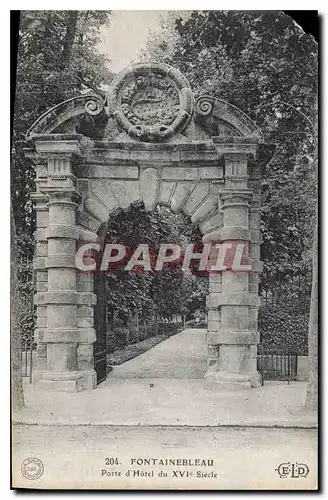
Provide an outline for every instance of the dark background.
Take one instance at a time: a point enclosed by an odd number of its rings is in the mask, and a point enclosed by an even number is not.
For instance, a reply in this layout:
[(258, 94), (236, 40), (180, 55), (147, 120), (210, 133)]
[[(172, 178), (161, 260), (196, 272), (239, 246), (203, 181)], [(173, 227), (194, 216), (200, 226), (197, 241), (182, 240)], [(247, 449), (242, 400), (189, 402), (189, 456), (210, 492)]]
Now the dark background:
[(292, 10), (290, 11), (286, 10), (282, 11), (291, 17), (302, 27), (305, 32), (312, 34), (317, 42), (319, 43), (320, 29), (320, 19), (317, 10), (306, 10), (300, 11)]

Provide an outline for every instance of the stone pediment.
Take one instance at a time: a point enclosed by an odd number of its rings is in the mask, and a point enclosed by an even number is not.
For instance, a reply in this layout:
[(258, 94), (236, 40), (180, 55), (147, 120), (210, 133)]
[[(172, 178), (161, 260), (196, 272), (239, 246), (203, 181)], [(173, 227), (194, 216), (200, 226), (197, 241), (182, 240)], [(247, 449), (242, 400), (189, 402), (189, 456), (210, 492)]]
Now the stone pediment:
[(262, 141), (262, 133), (252, 120), (238, 108), (226, 102), (211, 96), (203, 95), (195, 99), (188, 81), (177, 69), (163, 63), (137, 63), (126, 68), (115, 77), (105, 98), (95, 94), (88, 94), (69, 99), (55, 106), (46, 112), (32, 125), (27, 134), (27, 139), (32, 139), (34, 135), (78, 133), (93, 139), (126, 142), (139, 142), (153, 143), (203, 141), (215, 137), (228, 137), (251, 138), (256, 142)]

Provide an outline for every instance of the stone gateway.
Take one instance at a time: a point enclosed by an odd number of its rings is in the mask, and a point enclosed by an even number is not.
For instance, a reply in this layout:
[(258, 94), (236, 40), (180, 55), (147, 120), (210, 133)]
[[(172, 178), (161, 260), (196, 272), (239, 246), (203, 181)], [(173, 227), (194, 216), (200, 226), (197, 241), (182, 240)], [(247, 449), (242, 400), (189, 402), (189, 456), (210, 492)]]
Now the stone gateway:
[(248, 116), (227, 102), (205, 95), (195, 99), (188, 81), (177, 69), (158, 63), (138, 63), (125, 69), (113, 80), (106, 99), (98, 95), (86, 95), (70, 99), (53, 107), (36, 121), (27, 134), (31, 146), (25, 154), (34, 161), (36, 174), (36, 192), (32, 195), (37, 219), (35, 260), (37, 324), (35, 335), (37, 346), (37, 365), (34, 378), (37, 387), (44, 390), (77, 391), (96, 388), (105, 350), (100, 317), (102, 295), (93, 273), (84, 273), (75, 267), (76, 248), (84, 243), (101, 241), (109, 219), (121, 210), (127, 212), (131, 206), (143, 203), (147, 211), (153, 211), (158, 204), (166, 206), (176, 213), (182, 211), (201, 229), (204, 242), (228, 243), (237, 241), (247, 246), (251, 269), (246, 272), (223, 271), (209, 276), (207, 345), (208, 351), (207, 385), (232, 388), (257, 386), (260, 382), (257, 370), (257, 351), (258, 276), (261, 271), (260, 254), (260, 184), (261, 170), (269, 160), (271, 148), (263, 143), (261, 132)]

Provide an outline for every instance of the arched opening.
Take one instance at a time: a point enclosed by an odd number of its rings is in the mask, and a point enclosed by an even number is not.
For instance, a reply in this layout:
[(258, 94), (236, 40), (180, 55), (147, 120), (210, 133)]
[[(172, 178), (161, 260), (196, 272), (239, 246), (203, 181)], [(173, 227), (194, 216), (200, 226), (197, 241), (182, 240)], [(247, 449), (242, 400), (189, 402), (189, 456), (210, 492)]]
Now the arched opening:
[[(260, 185), (261, 169), (270, 160), (270, 150), (264, 143), (261, 131), (243, 112), (228, 103), (207, 95), (195, 99), (188, 82), (175, 68), (158, 63), (139, 63), (128, 67), (114, 79), (105, 100), (95, 95), (80, 96), (57, 105), (39, 118), (26, 135), (32, 146), (27, 154), (35, 163), (37, 189), (33, 196), (37, 217), (35, 270), (37, 274), (37, 289), (36, 300), (38, 325), (34, 334), (38, 347), (36, 385), (42, 389), (77, 391), (96, 388), (95, 365), (101, 374), (97, 382), (106, 376), (106, 317), (96, 311), (104, 306), (99, 300), (97, 306), (92, 273), (85, 277), (75, 265), (74, 255), (80, 243), (104, 239), (103, 229), (110, 216), (115, 217), (119, 209), (126, 211), (132, 206), (143, 203), (146, 210), (153, 213), (158, 205), (169, 206), (174, 213), (183, 212), (200, 228), (204, 242), (222, 243), (233, 246), (239, 244), (249, 252), (247, 268), (242, 277), (225, 269), (209, 278), (207, 343), (208, 351), (206, 384), (249, 387), (259, 385), (256, 362), (258, 291), (258, 277), (262, 269), (259, 258), (260, 238)], [(155, 101), (141, 98), (145, 85), (161, 95), (154, 125), (147, 110)], [(95, 289), (100, 298), (106, 297), (100, 290), (107, 284), (96, 275)], [(143, 106), (133, 111), (136, 100)], [(91, 133), (82, 125), (89, 122)]]
[[(146, 210), (142, 203), (110, 218), (107, 224), (102, 227), (103, 249), (107, 245), (113, 245), (112, 252), (116, 252), (115, 245), (122, 245), (126, 252), (121, 261), (100, 263), (104, 257), (104, 250), (97, 266), (107, 268), (95, 272), (95, 292), (97, 296), (97, 303), (94, 314), (94, 321), (97, 339), (94, 347), (95, 367), (98, 383), (102, 382), (107, 376), (134, 378), (149, 376), (157, 378), (163, 377), (163, 365), (165, 365), (165, 376), (175, 378), (203, 378), (206, 370), (206, 354), (205, 331), (207, 326), (206, 299), (208, 292), (208, 274), (199, 270), (199, 259), (192, 259), (186, 270), (182, 267), (186, 246), (192, 244), (196, 254), (203, 250), (202, 235), (197, 225), (193, 225), (189, 217), (182, 213), (175, 213), (163, 206), (158, 206), (151, 212)], [(173, 357), (168, 343), (168, 352), (163, 354), (160, 367), (154, 362), (151, 367), (135, 370), (128, 362), (169, 338), (194, 328), (198, 343), (202, 342), (197, 365), (188, 358), (188, 351)], [(136, 257), (141, 244), (145, 251), (137, 259), (150, 257), (150, 265), (134, 265), (131, 270), (126, 268)], [(170, 262), (158, 263), (162, 244), (172, 246), (176, 249), (166, 251), (175, 259)], [(193, 346), (190, 346), (190, 355), (193, 356)], [(188, 371), (188, 360), (193, 366)], [(194, 342), (190, 331), (190, 344)], [(176, 352), (180, 348), (176, 343)]]

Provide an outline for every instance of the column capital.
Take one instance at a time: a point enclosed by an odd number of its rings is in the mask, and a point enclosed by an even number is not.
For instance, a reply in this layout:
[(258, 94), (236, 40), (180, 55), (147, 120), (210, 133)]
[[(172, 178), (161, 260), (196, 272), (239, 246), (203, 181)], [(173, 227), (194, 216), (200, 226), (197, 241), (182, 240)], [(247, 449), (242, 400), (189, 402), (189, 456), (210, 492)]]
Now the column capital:
[(33, 202), (35, 210), (38, 211), (47, 211), (48, 209), (47, 202), (48, 204), (48, 197), (45, 193), (37, 192), (33, 192), (35, 193), (31, 193), (30, 197)]
[(217, 136), (219, 137), (212, 136), (213, 145), (218, 153), (223, 156), (230, 155), (234, 157), (238, 155), (244, 155), (249, 156), (255, 158), (258, 147), (258, 138), (252, 137), (225, 137)]
[(219, 191), (220, 198), (223, 202), (222, 207), (223, 210), (229, 206), (245, 206), (249, 207), (252, 199), (253, 193), (252, 189), (243, 188), (245, 189), (233, 188), (227, 188)]
[(244, 227), (224, 227), (206, 234), (202, 238), (203, 243), (217, 242), (217, 243), (229, 240), (247, 241), (251, 241), (251, 231)]
[(82, 156), (84, 150), (83, 143), (85, 142), (85, 138), (79, 134), (52, 134), (50, 137), (49, 134), (41, 134), (33, 136), (33, 140), (36, 152), (43, 155), (48, 157), (55, 154), (64, 155), (75, 155)]
[(73, 188), (67, 188), (64, 187), (60, 188), (47, 188), (46, 191), (49, 197), (48, 206), (53, 205), (66, 205), (73, 206), (77, 208), (82, 198), (81, 193), (77, 189)]
[(234, 152), (230, 151), (231, 152), (224, 153), (223, 156), (226, 162), (240, 162), (247, 163), (249, 159), (249, 158), (253, 156), (247, 151), (238, 151)]

